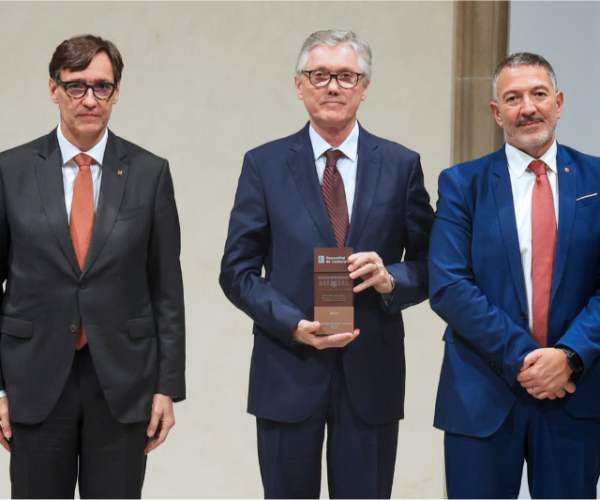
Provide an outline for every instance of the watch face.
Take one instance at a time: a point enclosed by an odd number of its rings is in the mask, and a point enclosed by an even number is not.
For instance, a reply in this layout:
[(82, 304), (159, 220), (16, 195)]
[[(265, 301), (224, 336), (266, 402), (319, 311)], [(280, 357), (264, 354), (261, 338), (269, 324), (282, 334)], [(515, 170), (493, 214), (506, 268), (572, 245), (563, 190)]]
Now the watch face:
[(576, 373), (580, 373), (583, 369), (583, 363), (580, 357), (576, 352), (572, 351), (567, 353), (568, 363), (569, 367)]

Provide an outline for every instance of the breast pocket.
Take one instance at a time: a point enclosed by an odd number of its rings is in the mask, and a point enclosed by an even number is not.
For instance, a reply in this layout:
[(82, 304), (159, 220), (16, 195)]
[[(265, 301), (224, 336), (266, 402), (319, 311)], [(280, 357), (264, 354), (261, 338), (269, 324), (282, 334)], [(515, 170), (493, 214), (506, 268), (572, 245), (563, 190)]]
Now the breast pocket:
[(398, 200), (390, 202), (378, 204), (374, 203), (371, 208), (370, 213), (372, 215), (387, 214), (393, 213), (397, 213), (401, 212), (402, 208), (402, 202)]
[(126, 208), (122, 208), (119, 212), (117, 216), (117, 221), (131, 219), (139, 216), (145, 213), (147, 207), (143, 206), (136, 206), (138, 207)]
[(576, 205), (577, 209), (598, 203), (600, 201), (600, 197), (597, 192), (594, 192), (589, 194), (580, 196), (576, 200)]

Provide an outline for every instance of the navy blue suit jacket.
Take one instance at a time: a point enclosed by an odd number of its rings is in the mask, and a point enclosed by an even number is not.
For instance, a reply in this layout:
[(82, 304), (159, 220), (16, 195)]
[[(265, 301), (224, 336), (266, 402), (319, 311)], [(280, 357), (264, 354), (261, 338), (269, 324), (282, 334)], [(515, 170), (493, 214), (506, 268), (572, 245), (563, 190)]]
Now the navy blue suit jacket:
[[(289, 137), (266, 144), (246, 153), (232, 212), (221, 270), (220, 283), (227, 297), (254, 320), (254, 346), (251, 366), (248, 411), (259, 417), (286, 422), (298, 422), (308, 418), (322, 400), (328, 387), (337, 349), (320, 350), (293, 342), (292, 333), (301, 319), (313, 320), (313, 248), (318, 247), (336, 247), (335, 241), (319, 184), (307, 125), (303, 130)], [(375, 137), (361, 128), (359, 137), (357, 186), (347, 245), (356, 251), (376, 251), (398, 283), (388, 311), (383, 306), (381, 296), (372, 288), (355, 295), (355, 324), (362, 334), (341, 351), (349, 391), (355, 407), (366, 421), (377, 425), (402, 419), (405, 382), (404, 333), (400, 310), (427, 298), (427, 253), (433, 214), (424, 185), (419, 156), (401, 145)]]
[[(504, 148), (488, 156), (444, 170), (439, 178), (439, 198), (432, 238), (429, 263), (430, 277), (430, 305), (448, 324), (445, 334), (445, 351), (436, 406), (435, 426), (446, 431), (483, 438), (494, 433), (504, 421), (522, 389), (516, 379), (526, 355), (541, 346), (530, 336), (526, 297), (510, 179)], [(559, 145), (557, 156), (559, 201), (558, 235), (549, 320), (548, 347), (561, 344), (576, 350), (586, 366), (583, 375), (575, 379), (577, 392), (559, 401), (573, 417), (600, 417), (600, 370), (596, 361), (600, 352), (600, 160)]]

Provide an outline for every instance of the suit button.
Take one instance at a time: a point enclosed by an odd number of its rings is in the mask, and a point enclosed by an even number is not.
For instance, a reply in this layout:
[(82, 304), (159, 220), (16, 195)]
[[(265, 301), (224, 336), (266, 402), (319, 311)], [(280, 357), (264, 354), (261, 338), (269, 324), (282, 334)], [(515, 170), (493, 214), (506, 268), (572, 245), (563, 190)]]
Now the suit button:
[(72, 323), (69, 327), (69, 331), (72, 333), (76, 333), (78, 329), (77, 325), (73, 324)]
[(520, 314), (520, 318), (525, 321), (526, 319), (527, 321), (527, 316), (525, 312), (523, 311), (521, 311)]
[(79, 288), (81, 289), (85, 289), (86, 288), (86, 284), (85, 280), (82, 280), (79, 284)]

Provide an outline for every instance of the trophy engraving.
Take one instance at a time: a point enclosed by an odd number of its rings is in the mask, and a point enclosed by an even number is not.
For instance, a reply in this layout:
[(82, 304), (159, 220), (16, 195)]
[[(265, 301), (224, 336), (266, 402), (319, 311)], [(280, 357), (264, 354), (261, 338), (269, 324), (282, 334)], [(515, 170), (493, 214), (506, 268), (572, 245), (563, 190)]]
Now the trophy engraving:
[(348, 258), (353, 252), (353, 248), (314, 248), (314, 289), (315, 293), (314, 310), (315, 320), (321, 322), (321, 328), (316, 334), (321, 335), (330, 335), (338, 333), (352, 332), (354, 330), (353, 281), (349, 278), (348, 265)]

